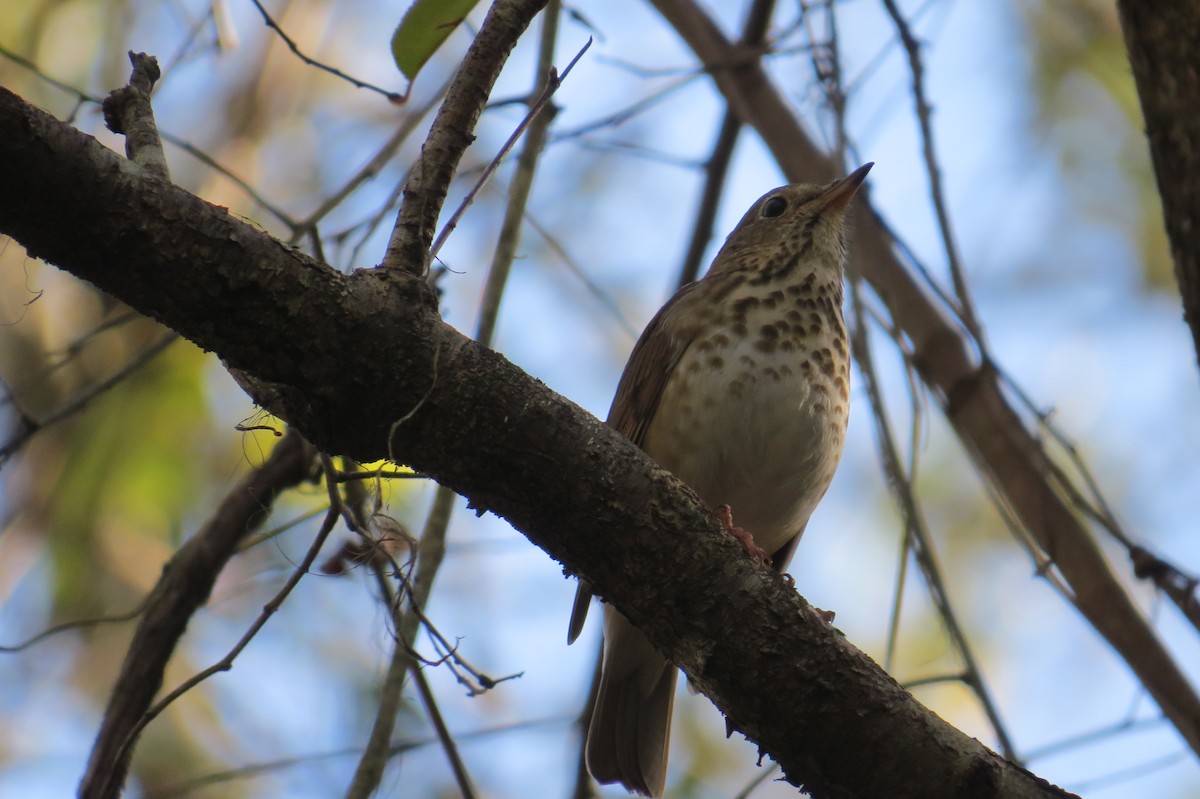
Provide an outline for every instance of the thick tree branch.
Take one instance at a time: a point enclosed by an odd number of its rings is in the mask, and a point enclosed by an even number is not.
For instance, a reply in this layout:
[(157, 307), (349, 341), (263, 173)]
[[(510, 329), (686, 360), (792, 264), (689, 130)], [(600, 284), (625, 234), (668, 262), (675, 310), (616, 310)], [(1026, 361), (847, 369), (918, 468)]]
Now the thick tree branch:
[(0, 90), (0, 229), (31, 252), (95, 284), (223, 357), (232, 365), (277, 387), (266, 402), (321, 448), (367, 461), (391, 454), (467, 496), (475, 508), (499, 514), (616, 604), (753, 740), (780, 763), (790, 781), (805, 784), (815, 796), (1023, 797), (1064, 795), (948, 725), (918, 703), (828, 624), (774, 573), (761, 570), (687, 488), (599, 421), (442, 322), (425, 280), (402, 270), (367, 270), (344, 276), (175, 187), (143, 178), (140, 169), (6, 91)]
[[(860, 193), (850, 268), (865, 278), (886, 305), (893, 320), (911, 342), (916, 367), (979, 469), (1071, 587), (1073, 603), (1124, 659), (1194, 751), (1200, 754), (1200, 698), (1111, 570), (1096, 541), (1068, 501), (1069, 494), (1045, 450), (1003, 394), (997, 372), (976, 353), (979, 342), (972, 340), (951, 312), (895, 254), (888, 233)], [(692, 0), (650, 0), (708, 68), (729, 105), (757, 131), (790, 181), (825, 182), (841, 172), (806, 135), (784, 100), (758, 63), (738, 62), (739, 51)]]
[(1117, 5), (1142, 109), (1176, 275), (1182, 297), (1185, 321), (1190, 326), (1198, 359), (1200, 355), (1200, 66), (1197, 59), (1197, 47), (1200, 42), (1200, 0), (1160, 0), (1148, 3), (1135, 0), (1118, 0)]

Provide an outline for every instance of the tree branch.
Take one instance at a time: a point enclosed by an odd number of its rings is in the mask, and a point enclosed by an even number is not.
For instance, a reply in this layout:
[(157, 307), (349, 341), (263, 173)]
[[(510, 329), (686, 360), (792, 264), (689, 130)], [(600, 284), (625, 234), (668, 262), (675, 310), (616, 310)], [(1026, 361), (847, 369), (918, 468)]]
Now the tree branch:
[(507, 56), (539, 10), (544, 7), (548, 0), (500, 0), (493, 5), (449, 88), (403, 191), (404, 197), (382, 266), (386, 268), (399, 268), (423, 275), (427, 270), (430, 247), (436, 223), (451, 180), (464, 151), (475, 140), (472, 132)]
[(1152, 3), (1118, 0), (1117, 6), (1130, 61), (1137, 86), (1179, 288), (1182, 297), (1185, 321), (1190, 326), (1198, 359), (1200, 355), (1200, 112), (1200, 71), (1197, 67), (1196, 45), (1200, 40), (1200, 0), (1161, 0)]

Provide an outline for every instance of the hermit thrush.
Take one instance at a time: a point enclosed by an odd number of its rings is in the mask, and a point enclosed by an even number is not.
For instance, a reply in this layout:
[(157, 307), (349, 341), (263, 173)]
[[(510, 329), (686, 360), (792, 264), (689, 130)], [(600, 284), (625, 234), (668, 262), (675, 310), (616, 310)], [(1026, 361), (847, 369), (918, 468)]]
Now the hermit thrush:
[[(844, 212), (873, 164), (868, 163), (844, 178), (823, 186), (796, 184), (769, 191), (752, 206), (726, 240), (705, 277), (681, 289), (653, 318), (635, 345), (619, 384), (607, 422), (684, 481), (710, 506), (730, 505), (734, 517), (779, 571), (785, 568), (810, 516), (829, 485), (843, 450), (848, 408), (849, 354), (842, 312), (842, 276), (846, 244)], [(587, 762), (592, 775), (602, 783), (617, 782), (638, 793), (659, 797), (664, 787), (676, 671), (616, 609), (605, 606), (603, 674), (587, 737)], [(573, 641), (582, 628), (591, 594), (588, 585), (581, 583), (571, 618), (569, 640)]]

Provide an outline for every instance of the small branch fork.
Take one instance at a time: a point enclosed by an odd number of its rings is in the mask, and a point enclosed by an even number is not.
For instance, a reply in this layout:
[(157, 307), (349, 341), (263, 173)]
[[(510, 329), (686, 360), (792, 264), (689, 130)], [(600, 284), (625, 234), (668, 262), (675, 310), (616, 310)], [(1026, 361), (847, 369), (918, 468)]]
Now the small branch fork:
[(110, 93), (101, 104), (106, 124), (113, 133), (125, 135), (127, 157), (157, 179), (170, 183), (170, 175), (151, 104), (151, 94), (155, 83), (161, 76), (157, 59), (144, 53), (135, 53), (130, 51), (128, 55), (133, 67), (130, 79), (127, 85)]

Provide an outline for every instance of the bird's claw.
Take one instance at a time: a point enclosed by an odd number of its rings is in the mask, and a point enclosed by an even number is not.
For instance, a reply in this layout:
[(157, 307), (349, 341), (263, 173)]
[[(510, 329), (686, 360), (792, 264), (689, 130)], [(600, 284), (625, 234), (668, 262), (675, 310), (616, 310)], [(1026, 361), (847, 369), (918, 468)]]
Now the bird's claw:
[(740, 541), (751, 556), (769, 566), (771, 562), (770, 555), (756, 544), (750, 532), (733, 524), (731, 506), (724, 504), (716, 509), (726, 529)]

